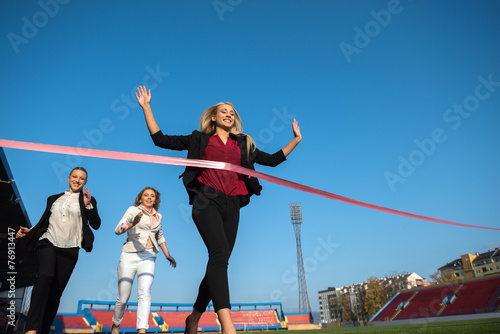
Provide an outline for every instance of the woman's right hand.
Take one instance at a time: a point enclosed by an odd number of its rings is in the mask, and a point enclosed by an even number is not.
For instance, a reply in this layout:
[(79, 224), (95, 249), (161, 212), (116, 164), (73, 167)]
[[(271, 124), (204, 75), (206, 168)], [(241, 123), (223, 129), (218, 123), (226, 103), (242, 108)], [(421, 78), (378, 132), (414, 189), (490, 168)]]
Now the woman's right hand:
[(25, 236), (31, 229), (31, 228), (22, 227), (22, 225), (16, 234), (16, 238), (21, 238)]
[(143, 213), (141, 212), (139, 212), (130, 223), (122, 223), (121, 228), (121, 233), (123, 233), (125, 232), (132, 227), (138, 224), (140, 220), (143, 215)]
[(150, 103), (151, 99), (151, 91), (146, 89), (146, 87), (144, 86), (140, 86), (137, 88), (137, 92), (135, 94), (137, 99), (139, 103), (143, 109)]
[(139, 86), (135, 94), (138, 101), (143, 110), (147, 126), (151, 136), (161, 130), (160, 129), (155, 120), (150, 106), (151, 96), (151, 91), (147, 90), (145, 86)]
[(134, 220), (132, 222), (132, 226), (134, 226), (139, 223), (139, 222), (143, 215), (143, 212), (139, 212), (134, 218)]

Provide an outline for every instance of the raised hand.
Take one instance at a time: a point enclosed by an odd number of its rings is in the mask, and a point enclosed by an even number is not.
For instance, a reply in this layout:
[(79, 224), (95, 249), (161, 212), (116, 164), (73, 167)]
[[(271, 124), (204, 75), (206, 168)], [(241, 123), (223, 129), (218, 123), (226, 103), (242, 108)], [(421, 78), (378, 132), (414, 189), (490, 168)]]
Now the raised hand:
[(151, 109), (150, 103), (151, 99), (151, 94), (150, 90), (147, 90), (145, 86), (139, 86), (135, 94), (137, 99), (143, 110), (147, 126), (150, 133), (152, 135), (158, 132), (160, 129), (154, 118), (153, 113)]
[(141, 212), (139, 212), (130, 223), (122, 223), (121, 228), (121, 233), (123, 233), (125, 232), (132, 227), (138, 224), (140, 220), (143, 215), (143, 213)]
[(139, 223), (139, 222), (143, 215), (143, 212), (139, 212), (134, 218), (134, 220), (132, 222), (132, 226), (134, 226)]
[(294, 132), (294, 137), (298, 139), (300, 141), (302, 138), (300, 131), (300, 126), (299, 128), (298, 123), (296, 119), (294, 119), (292, 124), (293, 134)]
[(294, 119), (292, 125), (292, 126), (294, 137), (282, 150), (286, 158), (293, 150), (294, 150), (299, 143), (301, 141), (302, 137), (298, 123), (296, 119)]
[(91, 203), (91, 196), (88, 188), (86, 188), (83, 190), (84, 202), (85, 206), (88, 207)]
[(147, 90), (145, 86), (140, 86), (137, 88), (137, 92), (135, 94), (139, 104), (144, 108), (145, 106), (149, 105), (149, 104), (151, 100), (151, 94), (150, 90)]

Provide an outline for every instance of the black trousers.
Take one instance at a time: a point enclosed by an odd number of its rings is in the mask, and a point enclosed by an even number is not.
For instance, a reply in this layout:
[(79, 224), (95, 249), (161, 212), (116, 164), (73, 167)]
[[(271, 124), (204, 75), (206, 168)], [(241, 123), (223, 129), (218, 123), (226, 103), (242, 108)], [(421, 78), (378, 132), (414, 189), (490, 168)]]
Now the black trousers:
[(33, 287), (30, 306), (25, 327), (26, 331), (33, 330), (38, 330), (37, 334), (49, 334), (50, 328), (58, 310), (60, 299), (72, 273), (78, 259), (79, 248), (61, 248), (53, 246), (48, 240), (43, 239), (37, 243), (36, 253), (38, 264), (38, 276)]
[(198, 295), (193, 309), (203, 313), (212, 299), (215, 311), (225, 308), (230, 308), (229, 288), (227, 275), (228, 261), (234, 246), (238, 230), (240, 207), (240, 198), (237, 196), (229, 196), (222, 193), (213, 188), (204, 185), (193, 201), (192, 217), (203, 240), (207, 248), (209, 257), (205, 275), (200, 285)]

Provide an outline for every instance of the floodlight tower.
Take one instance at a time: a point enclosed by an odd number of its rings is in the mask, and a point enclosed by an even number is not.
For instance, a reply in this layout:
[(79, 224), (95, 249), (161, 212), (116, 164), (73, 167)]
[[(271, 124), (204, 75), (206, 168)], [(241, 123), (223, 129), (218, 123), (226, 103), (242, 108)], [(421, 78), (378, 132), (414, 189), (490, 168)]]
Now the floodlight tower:
[(299, 301), (299, 312), (311, 312), (307, 289), (305, 273), (302, 253), (301, 244), (301, 232), (302, 216), (301, 203), (290, 203), (290, 208), (291, 222), (293, 226), (295, 234), (297, 249), (297, 263), (298, 279)]

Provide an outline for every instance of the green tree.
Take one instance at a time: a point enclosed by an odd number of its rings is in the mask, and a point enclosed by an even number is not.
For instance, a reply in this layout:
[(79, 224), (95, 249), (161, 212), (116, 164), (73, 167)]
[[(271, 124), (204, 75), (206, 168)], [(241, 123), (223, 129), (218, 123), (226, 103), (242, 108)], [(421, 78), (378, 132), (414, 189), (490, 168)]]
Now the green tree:
[(375, 277), (370, 277), (367, 282), (366, 296), (365, 305), (365, 311), (368, 316), (372, 316), (378, 311), (386, 304), (389, 299), (389, 297), (386, 290), (379, 279)]

